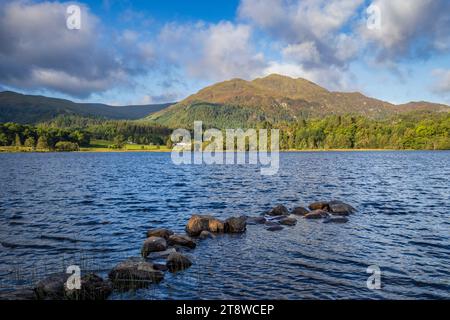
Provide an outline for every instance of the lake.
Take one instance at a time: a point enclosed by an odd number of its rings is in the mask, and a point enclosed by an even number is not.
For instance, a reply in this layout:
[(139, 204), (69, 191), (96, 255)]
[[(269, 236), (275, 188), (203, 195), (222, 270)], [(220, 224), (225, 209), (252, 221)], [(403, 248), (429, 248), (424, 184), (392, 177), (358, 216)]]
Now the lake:
[[(262, 176), (257, 165), (173, 165), (169, 153), (30, 153), (0, 154), (1, 174), (0, 205), (0, 292), (28, 286), (52, 272), (64, 271), (71, 264), (81, 265), (82, 271), (94, 270), (104, 276), (119, 262), (131, 256), (138, 256), (147, 230), (152, 227), (166, 227), (178, 232), (184, 232), (184, 226), (193, 213), (210, 214), (223, 218), (239, 215), (257, 216), (279, 203), (291, 209), (296, 206), (306, 206), (313, 201), (338, 199), (350, 204), (358, 210), (345, 224), (330, 224), (299, 218), (297, 225), (277, 232), (270, 232), (260, 225), (248, 225), (246, 233), (238, 235), (222, 235), (212, 239), (199, 241), (197, 248), (188, 253), (195, 264), (187, 270), (173, 274), (167, 273), (162, 283), (133, 292), (112, 294), (111, 299), (450, 299), (450, 152), (419, 151), (415, 152), (316, 152), (284, 153), (280, 154), (280, 170), (275, 176)], [(372, 264), (380, 267), (382, 289), (370, 291), (365, 284), (370, 274), (365, 271)]]

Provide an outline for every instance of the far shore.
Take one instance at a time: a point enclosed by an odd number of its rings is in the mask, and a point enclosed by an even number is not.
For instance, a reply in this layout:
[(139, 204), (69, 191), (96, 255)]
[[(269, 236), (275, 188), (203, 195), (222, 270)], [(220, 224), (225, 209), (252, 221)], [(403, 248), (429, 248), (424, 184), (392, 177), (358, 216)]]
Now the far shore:
[[(413, 149), (289, 149), (278, 151), (283, 153), (296, 152), (300, 153), (303, 152), (371, 152), (385, 152), (406, 151), (410, 152), (417, 151), (450, 151), (448, 150), (439, 150), (419, 149), (421, 150)], [(84, 153), (164, 153), (171, 152), (173, 149), (165, 148), (155, 149), (157, 148), (139, 150), (141, 149), (123, 149), (101, 148), (91, 147), (93, 148), (81, 148), (77, 151), (67, 151), (65, 152)], [(0, 153), (59, 153), (65, 151), (45, 150), (33, 150), (30, 148), (26, 148), (22, 147), (18, 149), (14, 147), (0, 147)], [(229, 150), (224, 152), (230, 152)]]

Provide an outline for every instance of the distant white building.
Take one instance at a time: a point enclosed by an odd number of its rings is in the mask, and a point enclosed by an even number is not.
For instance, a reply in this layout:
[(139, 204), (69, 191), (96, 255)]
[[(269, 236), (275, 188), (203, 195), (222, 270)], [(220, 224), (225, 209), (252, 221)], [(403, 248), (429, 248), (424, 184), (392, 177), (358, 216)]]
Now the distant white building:
[(174, 144), (174, 146), (179, 147), (190, 147), (191, 145), (191, 143), (184, 142), (181, 142)]

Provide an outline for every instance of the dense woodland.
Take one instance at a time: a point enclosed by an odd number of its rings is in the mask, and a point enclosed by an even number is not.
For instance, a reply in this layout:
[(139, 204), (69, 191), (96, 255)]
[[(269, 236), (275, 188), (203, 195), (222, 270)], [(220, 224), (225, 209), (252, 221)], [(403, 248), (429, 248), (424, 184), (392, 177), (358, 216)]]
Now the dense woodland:
[(450, 113), (432, 113), (426, 114), (422, 113), (411, 113), (392, 117), (385, 120), (373, 120), (360, 116), (330, 116), (322, 119), (310, 120), (302, 120), (292, 124), (281, 125), (281, 135), (280, 148), (285, 149), (372, 149), (425, 149), (429, 150), (450, 149)]
[(93, 118), (87, 118), (76, 116), (59, 116), (52, 121), (35, 125), (23, 125), (15, 123), (10, 123), (0, 124), (0, 146), (22, 146), (40, 150), (61, 150), (61, 143), (65, 143), (62, 151), (72, 151), (67, 149), (71, 142), (74, 150), (76, 150), (80, 147), (89, 147), (94, 139), (111, 141), (111, 148), (121, 148), (126, 142), (130, 142), (138, 144), (146, 144), (162, 145), (166, 143), (167, 139), (171, 132), (169, 129), (160, 126), (152, 125), (136, 121), (123, 121), (105, 120)]
[[(421, 112), (399, 115), (383, 120), (374, 120), (359, 116), (331, 116), (320, 119), (302, 119), (296, 122), (272, 124), (267, 122), (259, 123), (258, 128), (280, 128), (280, 148), (285, 149), (418, 149), (437, 150), (450, 149), (450, 113), (425, 113)], [(140, 144), (166, 145), (172, 130), (161, 126), (141, 121), (124, 121), (106, 120), (73, 116), (60, 116), (49, 122), (34, 125), (23, 125), (15, 123), (8, 123), (0, 124), (0, 146), (24, 146), (39, 150), (52, 150), (69, 151), (76, 150), (80, 147), (89, 147), (92, 140), (98, 139), (111, 141), (111, 148), (121, 148), (125, 142)]]

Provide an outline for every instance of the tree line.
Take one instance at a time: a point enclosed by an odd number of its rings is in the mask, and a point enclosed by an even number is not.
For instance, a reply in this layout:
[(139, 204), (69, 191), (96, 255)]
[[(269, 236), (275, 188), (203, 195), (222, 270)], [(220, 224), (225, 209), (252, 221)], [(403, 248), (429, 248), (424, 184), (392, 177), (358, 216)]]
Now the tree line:
[[(268, 122), (260, 122), (257, 128), (280, 128), (280, 148), (285, 150), (292, 149), (418, 149), (438, 150), (450, 149), (450, 113), (433, 113), (415, 112), (396, 116), (382, 120), (371, 119), (361, 116), (346, 115), (342, 116), (334, 115), (319, 119), (300, 119), (294, 122), (272, 124)], [(170, 140), (171, 129), (156, 124), (152, 124), (141, 121), (119, 121), (87, 118), (76, 116), (60, 116), (49, 122), (39, 124), (35, 126), (12, 123), (6, 123), (0, 124), (0, 146), (23, 146), (41, 150), (58, 150), (67, 151), (76, 150), (80, 147), (90, 147), (92, 139), (105, 140), (111, 141), (115, 147), (121, 147), (128, 142), (139, 144), (148, 144), (173, 146)]]
[(360, 116), (330, 116), (322, 119), (304, 120), (293, 123), (279, 125), (280, 131), (280, 148), (285, 149), (401, 149), (431, 150), (450, 149), (450, 113), (426, 113), (420, 112), (396, 116), (383, 120), (375, 120)]
[(39, 150), (50, 150), (73, 151), (77, 150), (81, 147), (90, 147), (92, 139), (111, 141), (115, 147), (121, 148), (125, 143), (129, 142), (139, 144), (150, 144), (161, 145), (165, 144), (171, 131), (167, 128), (136, 121), (120, 121), (106, 120), (94, 118), (87, 118), (76, 116), (60, 116), (49, 122), (42, 123), (35, 125), (27, 125), (15, 123), (0, 123), (0, 146), (6, 146), (27, 147)]

